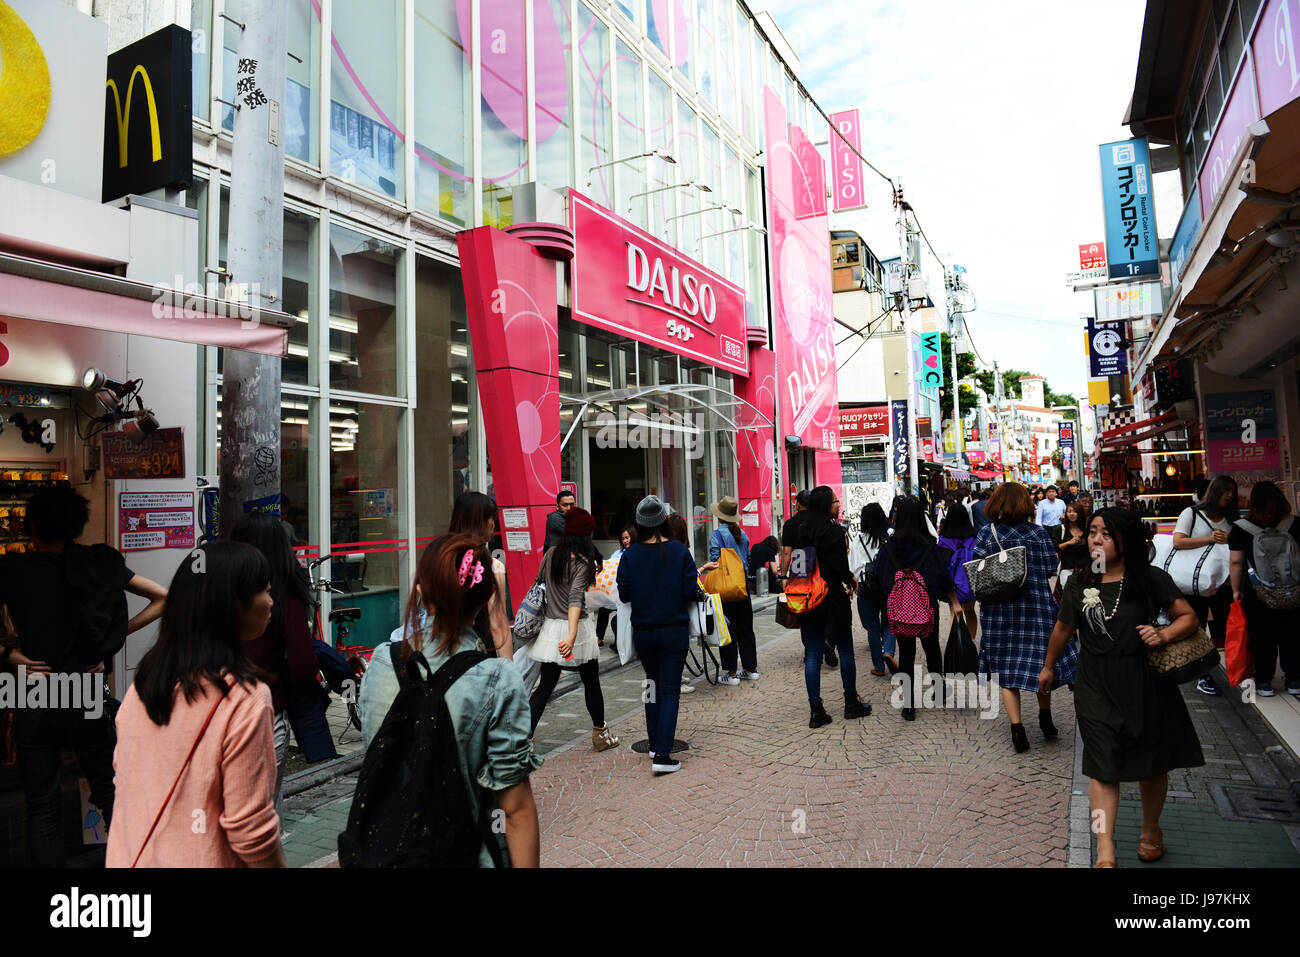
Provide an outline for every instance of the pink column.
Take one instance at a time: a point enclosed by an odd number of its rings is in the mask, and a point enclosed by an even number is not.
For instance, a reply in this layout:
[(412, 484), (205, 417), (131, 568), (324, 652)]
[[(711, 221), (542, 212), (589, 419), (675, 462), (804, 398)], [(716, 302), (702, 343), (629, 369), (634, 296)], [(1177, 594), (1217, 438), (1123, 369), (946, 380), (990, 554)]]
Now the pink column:
[[(540, 564), (546, 516), (553, 508), (560, 481), (560, 430), (558, 372), (558, 320), (556, 300), (556, 263), (528, 242), (487, 226), (459, 233), (457, 239), (478, 390), (501, 525), (511, 595), (516, 605), (526, 592)], [(525, 510), (527, 527), (511, 529), (507, 510)]]
[(743, 525), (752, 542), (758, 542), (771, 534), (771, 503), (774, 492), (774, 432), (772, 427), (745, 432), (745, 427), (760, 424), (759, 413), (769, 421), (775, 420), (775, 353), (766, 347), (766, 339), (761, 330), (750, 329), (750, 335), (757, 333), (757, 339), (750, 342), (750, 374), (748, 378), (735, 377), (736, 396), (755, 408), (741, 407), (737, 417), (738, 431), (736, 441), (736, 451), (738, 463), (738, 498), (742, 516), (757, 512), (758, 526)]

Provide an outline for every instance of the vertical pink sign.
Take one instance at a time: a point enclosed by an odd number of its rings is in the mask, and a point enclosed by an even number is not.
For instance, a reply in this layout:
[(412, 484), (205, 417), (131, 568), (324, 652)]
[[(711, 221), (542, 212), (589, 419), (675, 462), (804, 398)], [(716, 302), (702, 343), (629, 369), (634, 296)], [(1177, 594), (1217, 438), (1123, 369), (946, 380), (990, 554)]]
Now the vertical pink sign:
[(864, 192), (864, 168), (859, 154), (861, 145), (859, 111), (854, 109), (830, 114), (830, 118), (833, 129), (830, 139), (834, 210), (839, 212), (863, 208), (866, 204)]
[(775, 483), (773, 470), (776, 447), (772, 428), (763, 428), (764, 419), (772, 421), (775, 415), (775, 354), (763, 344), (751, 343), (749, 355), (750, 373), (747, 378), (736, 377), (736, 396), (748, 403), (737, 410), (736, 454), (738, 470), (738, 495), (743, 527), (753, 543), (759, 541), (771, 534), (771, 504)]
[(1272, 0), (1260, 19), (1258, 28), (1251, 44), (1262, 115), (1266, 116), (1295, 99), (1300, 93), (1300, 0)]
[(786, 124), (785, 107), (770, 86), (764, 89), (767, 148), (767, 190), (779, 409), (778, 436), (798, 436), (804, 447), (815, 451), (815, 481), (838, 490), (842, 481), (838, 451), (840, 446), (828, 221), (826, 211), (824, 166), (819, 154), (799, 127)]

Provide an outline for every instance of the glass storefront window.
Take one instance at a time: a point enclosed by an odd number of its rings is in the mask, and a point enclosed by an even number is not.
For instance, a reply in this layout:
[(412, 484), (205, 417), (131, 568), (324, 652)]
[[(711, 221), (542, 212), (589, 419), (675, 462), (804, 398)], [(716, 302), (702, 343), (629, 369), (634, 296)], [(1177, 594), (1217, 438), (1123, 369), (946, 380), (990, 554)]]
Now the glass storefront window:
[(284, 215), (283, 236), (283, 311), (298, 318), (289, 331), (288, 355), (282, 360), (282, 382), (294, 384), (315, 384), (314, 367), (310, 362), (310, 329), (313, 318), (319, 322), (318, 305), (315, 300), (317, 259), (317, 219), (286, 208)]
[(415, 205), (457, 225), (469, 226), (472, 218), (470, 199), (472, 188), (472, 101), (471, 68), (460, 33), (456, 0), (417, 0), (415, 8), (415, 82), (417, 90), (438, 90), (438, 96), (415, 96)]
[(385, 633), (397, 625), (407, 583), (402, 513), (408, 506), (399, 496), (399, 441), (405, 409), (339, 400), (329, 403), (330, 454), (329, 459), (329, 508), (332, 552), (348, 556), (331, 560), (329, 577), (350, 592), (348, 603), (362, 607), (364, 630)]
[(612, 389), (611, 356), (610, 343), (596, 336), (589, 330), (586, 337), (586, 369), (584, 391), (588, 393)]
[[(703, 181), (712, 189), (717, 189), (700, 170), (699, 155), (699, 142), (696, 113), (683, 98), (677, 98), (677, 152), (673, 154), (677, 160), (678, 170), (683, 182), (694, 180)], [(702, 215), (698, 211), (701, 207), (700, 193), (695, 189), (685, 188), (678, 190), (678, 248), (693, 258), (697, 258)], [(703, 202), (713, 201), (713, 193), (707, 193)]]
[(373, 0), (367, 3), (335, 3), (332, 8), (334, 41), (331, 62), (330, 147), (330, 172), (337, 177), (400, 201), (404, 199), (403, 123), (404, 109), (404, 0)]
[[(754, 230), (743, 232), (749, 247), (749, 267), (746, 302), (747, 325), (766, 327), (766, 296), (764, 291), (765, 247), (767, 236), (763, 233)], [(764, 223), (764, 209), (760, 178), (753, 167), (746, 166), (745, 171), (748, 206), (752, 220), (760, 225)]]
[(698, 82), (701, 94), (709, 101), (716, 104), (714, 85), (714, 65), (715, 45), (714, 26), (712, 12), (713, 0), (698, 0), (696, 7), (697, 64)]
[[(287, 47), (290, 52), (303, 60), (299, 63), (289, 56), (287, 63), (285, 102), (281, 111), (281, 124), (286, 154), (313, 165), (318, 165), (317, 98), (313, 80), (319, 73), (320, 38), (320, 19), (310, 0), (289, 0)], [(222, 65), (222, 99), (233, 102), (237, 101), (236, 88), (240, 29), (223, 19), (224, 47)], [(236, 20), (241, 20), (244, 0), (226, 0), (224, 13)], [(233, 109), (221, 104), (223, 129), (233, 130)], [(336, 31), (340, 20), (335, 12)], [(343, 175), (336, 166), (335, 172)]]
[(725, 242), (725, 276), (738, 285), (744, 286), (744, 243), (749, 231), (743, 228), (751, 219), (745, 214), (746, 204), (742, 185), (740, 156), (735, 150), (728, 146), (724, 150), (724, 175), (726, 203), (730, 206), (742, 211), (740, 215), (728, 214), (724, 217), (725, 229), (738, 229), (721, 237)]
[(556, 190), (573, 185), (570, 92), (571, 49), (572, 43), (567, 0), (535, 0), (534, 15), (534, 70), (536, 120), (535, 125), (537, 169), (535, 179), (543, 185)]
[[(645, 152), (641, 87), (641, 64), (638, 55), (620, 39), (616, 44), (618, 116), (616, 127), (618, 138), (617, 152), (619, 157), (637, 156)], [(618, 200), (616, 212), (642, 227), (646, 227), (646, 196), (631, 200), (632, 193), (646, 191), (647, 167), (651, 165), (664, 165), (662, 160), (654, 158), (643, 158), (626, 162), (615, 168)]]
[(413, 492), (416, 523), (417, 551), (446, 529), (455, 496), (470, 486), (468, 334), (463, 290), (458, 271), (425, 257), (416, 257), (416, 343), (418, 402), (414, 413), (414, 442), (412, 450), (416, 480)]
[(330, 231), (329, 353), (330, 387), (336, 389), (396, 396), (404, 394), (404, 378), (399, 378), (397, 284), (398, 246), (336, 225)]
[(736, 52), (736, 85), (740, 95), (739, 118), (737, 125), (745, 139), (752, 143), (757, 142), (757, 138), (754, 120), (754, 106), (757, 90), (753, 82), (752, 47), (748, 17), (738, 4), (733, 9), (736, 28), (735, 48)]
[[(671, 245), (676, 245), (676, 221), (669, 221), (676, 211), (676, 194), (684, 190), (663, 188), (678, 182), (686, 183), (689, 178), (676, 179), (678, 166), (662, 161), (649, 163), (647, 181), (644, 189), (651, 193), (646, 198), (649, 202), (650, 231)], [(647, 107), (648, 125), (647, 149), (659, 148), (681, 162), (676, 152), (671, 103), (671, 96), (667, 82), (652, 69), (647, 72)]]
[(613, 168), (606, 165), (613, 160), (610, 109), (609, 55), (608, 28), (585, 5), (578, 4), (579, 59), (579, 100), (583, 105), (582, 112), (579, 178), (587, 194), (597, 203), (608, 208), (615, 206), (612, 186)]
[(668, 22), (668, 4), (655, 0), (644, 0), (644, 9), (646, 21), (646, 33), (651, 42), (658, 51), (666, 56), (668, 52), (669, 27)]
[[(579, 388), (576, 371), (579, 355), (579, 332), (576, 324), (567, 320), (560, 320), (558, 333), (559, 365), (559, 392), (562, 397), (577, 395)], [(583, 502), (585, 493), (581, 486), (581, 449), (585, 441), (581, 426), (568, 440), (561, 452), (561, 481), (571, 481), (579, 484), (578, 501)], [(562, 442), (573, 426), (575, 413), (580, 406), (562, 403), (560, 435)]]
[[(527, 142), (529, 134), (525, 87), (526, 51), (523, 43), (508, 43), (483, 62), (481, 114), (482, 164), (482, 207), (484, 224), (501, 228), (514, 223), (511, 188), (527, 180)], [(492, 16), (521, 25), (525, 22), (524, 0), (497, 0)], [(481, 39), (482, 48), (491, 51), (494, 45), (490, 36)]]
[(740, 126), (737, 103), (738, 91), (738, 63), (735, 46), (732, 0), (717, 0), (716, 15), (718, 52), (717, 53), (717, 65), (719, 94), (718, 103), (723, 119), (736, 128)]
[[(709, 268), (721, 273), (723, 269), (723, 237), (717, 234), (735, 225), (735, 216), (724, 209), (714, 209), (696, 217), (699, 221), (700, 236), (705, 238), (693, 249), (686, 249), (687, 254), (702, 260)], [(722, 204), (731, 205), (727, 192), (721, 164), (720, 141), (718, 134), (708, 123), (701, 122), (701, 162), (704, 180), (711, 186), (713, 191), (706, 200), (706, 208)]]
[(610, 355), (612, 388), (636, 387), (639, 383), (637, 364), (636, 343), (630, 341), (616, 342), (610, 346)]
[(190, 26), (192, 37), (192, 56), (191, 60), (192, 78), (191, 92), (192, 100), (192, 115), (204, 121), (209, 119), (211, 106), (210, 93), (211, 32), (213, 15), (212, 0), (192, 0)]

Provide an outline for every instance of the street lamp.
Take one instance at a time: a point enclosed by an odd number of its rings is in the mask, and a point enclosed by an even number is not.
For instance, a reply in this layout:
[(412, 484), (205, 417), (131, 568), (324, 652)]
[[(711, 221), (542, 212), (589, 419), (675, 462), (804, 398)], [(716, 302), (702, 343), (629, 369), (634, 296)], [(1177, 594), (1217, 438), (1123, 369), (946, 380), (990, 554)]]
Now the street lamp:
[(675, 158), (670, 154), (658, 148), (649, 151), (596, 165), (588, 169), (587, 180), (587, 189), (592, 185), (592, 175), (596, 170), (613, 166), (639, 159), (653, 157), (658, 158), (669, 164), (676, 164)]

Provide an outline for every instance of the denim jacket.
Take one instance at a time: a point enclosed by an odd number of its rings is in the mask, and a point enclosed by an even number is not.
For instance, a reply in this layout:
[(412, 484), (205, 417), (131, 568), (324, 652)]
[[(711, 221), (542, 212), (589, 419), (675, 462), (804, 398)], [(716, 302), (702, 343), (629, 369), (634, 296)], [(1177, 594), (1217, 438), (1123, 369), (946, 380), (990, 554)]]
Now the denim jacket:
[(724, 525), (720, 525), (711, 534), (709, 542), (709, 561), (715, 561), (719, 560), (721, 548), (729, 548), (737, 552), (745, 569), (749, 568), (749, 558), (750, 544), (747, 534), (741, 529), (740, 541), (737, 541), (728, 528)]
[[(533, 752), (529, 739), (531, 723), (528, 698), (517, 666), (510, 659), (490, 658), (467, 670), (447, 691), (446, 701), (455, 731), (461, 765), (473, 783), (469, 787), (470, 804), (477, 817), (483, 798), (496, 804), (495, 794), (524, 780), (543, 763)], [(391, 658), (392, 642), (377, 646), (362, 680), (359, 699), (364, 741), (367, 748), (378, 732), (400, 688)], [(430, 619), (422, 630), (423, 654), (434, 672), (450, 658), (437, 652)], [(486, 650), (472, 628), (464, 629), (457, 650)], [(503, 829), (497, 836), (503, 860), (509, 861)], [(492, 867), (492, 859), (485, 846), (480, 853), (480, 866)]]

